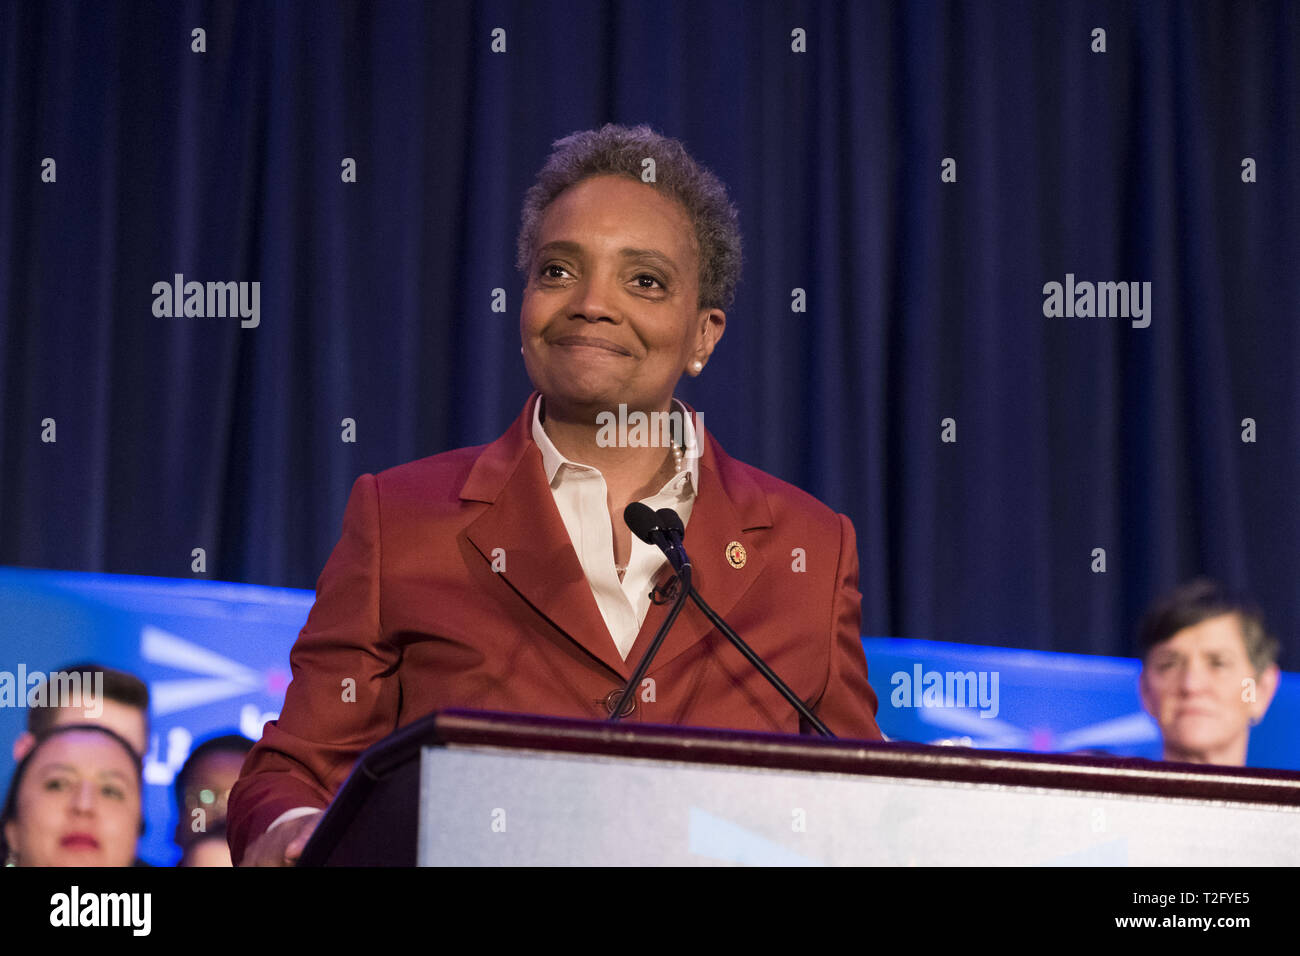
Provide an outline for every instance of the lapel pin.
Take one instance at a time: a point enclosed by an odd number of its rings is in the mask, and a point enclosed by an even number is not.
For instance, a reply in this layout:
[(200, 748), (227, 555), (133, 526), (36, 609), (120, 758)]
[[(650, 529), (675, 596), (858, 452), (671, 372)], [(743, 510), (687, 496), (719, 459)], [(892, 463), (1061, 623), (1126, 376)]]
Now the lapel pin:
[(736, 569), (741, 569), (745, 566), (747, 559), (747, 552), (743, 545), (737, 541), (732, 541), (727, 547), (725, 552), (727, 560), (732, 567)]

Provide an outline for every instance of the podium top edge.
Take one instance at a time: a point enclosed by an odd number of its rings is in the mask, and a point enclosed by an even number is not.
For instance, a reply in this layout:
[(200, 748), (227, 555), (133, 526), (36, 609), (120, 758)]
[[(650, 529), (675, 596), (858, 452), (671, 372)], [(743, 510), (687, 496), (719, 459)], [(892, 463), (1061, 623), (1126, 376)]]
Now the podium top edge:
[(379, 768), (408, 758), (424, 746), (476, 746), (810, 772), (828, 772), (869, 776), (1257, 804), (1300, 808), (1300, 772), (1159, 762), (1142, 759), (987, 750), (911, 743), (850, 740), (683, 726), (615, 723), (525, 714), (449, 709), (423, 717), (374, 747), (358, 763)]

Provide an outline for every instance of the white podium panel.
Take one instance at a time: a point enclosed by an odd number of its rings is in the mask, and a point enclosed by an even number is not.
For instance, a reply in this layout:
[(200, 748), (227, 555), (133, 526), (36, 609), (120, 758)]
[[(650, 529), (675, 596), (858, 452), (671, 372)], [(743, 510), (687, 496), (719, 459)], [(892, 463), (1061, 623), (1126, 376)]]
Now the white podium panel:
[(1300, 863), (1300, 807), (1266, 804), (783, 769), (481, 746), (452, 745), (422, 748), (418, 856), (419, 865), (779, 865), (997, 865), (1140, 866), (1157, 865), (1292, 866)]

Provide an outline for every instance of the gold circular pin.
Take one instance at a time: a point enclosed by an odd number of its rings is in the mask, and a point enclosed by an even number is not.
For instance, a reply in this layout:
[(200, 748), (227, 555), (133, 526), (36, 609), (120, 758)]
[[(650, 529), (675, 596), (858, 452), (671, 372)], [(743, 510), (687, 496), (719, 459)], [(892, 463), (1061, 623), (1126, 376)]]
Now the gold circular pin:
[(747, 552), (743, 545), (737, 541), (732, 541), (726, 548), (726, 557), (731, 566), (736, 569), (741, 569), (745, 566), (747, 559)]

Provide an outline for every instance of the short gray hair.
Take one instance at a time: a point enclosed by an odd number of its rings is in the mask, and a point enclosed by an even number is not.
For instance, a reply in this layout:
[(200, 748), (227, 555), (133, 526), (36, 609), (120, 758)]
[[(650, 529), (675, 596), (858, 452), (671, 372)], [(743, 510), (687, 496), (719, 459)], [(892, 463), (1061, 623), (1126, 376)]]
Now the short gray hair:
[(524, 197), (517, 246), (516, 266), (527, 281), (535, 252), (541, 219), (548, 205), (565, 190), (592, 176), (616, 174), (642, 182), (643, 159), (652, 158), (655, 165), (655, 182), (646, 183), (680, 203), (693, 225), (699, 262), (699, 308), (728, 309), (733, 301), (741, 270), (741, 241), (737, 211), (730, 201), (725, 186), (710, 170), (694, 161), (680, 141), (658, 134), (645, 124), (630, 128), (608, 123), (600, 129), (575, 132), (554, 142), (551, 154)]

